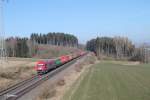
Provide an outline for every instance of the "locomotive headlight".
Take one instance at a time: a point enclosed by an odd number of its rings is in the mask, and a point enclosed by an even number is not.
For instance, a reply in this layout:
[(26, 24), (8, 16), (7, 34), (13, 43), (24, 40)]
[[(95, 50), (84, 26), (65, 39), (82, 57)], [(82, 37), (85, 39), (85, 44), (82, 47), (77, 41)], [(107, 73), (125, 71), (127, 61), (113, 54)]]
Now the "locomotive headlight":
[(45, 64), (38, 64), (38, 66), (43, 66)]
[(41, 66), (39, 69), (42, 70)]

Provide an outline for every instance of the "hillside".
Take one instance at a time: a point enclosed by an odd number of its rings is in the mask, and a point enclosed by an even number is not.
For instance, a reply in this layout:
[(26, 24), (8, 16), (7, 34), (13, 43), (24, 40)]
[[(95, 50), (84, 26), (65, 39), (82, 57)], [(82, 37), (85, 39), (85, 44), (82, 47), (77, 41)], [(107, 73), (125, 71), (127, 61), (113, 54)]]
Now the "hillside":
[(32, 57), (35, 58), (41, 58), (46, 59), (58, 57), (62, 55), (69, 54), (78, 50), (77, 48), (71, 47), (56, 46), (52, 45), (44, 45), (40, 44), (42, 45), (38, 45), (38, 49), (37, 54)]

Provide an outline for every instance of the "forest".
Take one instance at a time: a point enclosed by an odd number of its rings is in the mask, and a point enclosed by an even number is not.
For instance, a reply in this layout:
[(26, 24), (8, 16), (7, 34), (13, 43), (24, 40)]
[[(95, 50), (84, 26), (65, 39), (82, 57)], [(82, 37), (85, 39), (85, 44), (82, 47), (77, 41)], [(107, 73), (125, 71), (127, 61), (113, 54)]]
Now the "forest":
[(91, 39), (91, 40), (87, 42), (86, 46), (87, 50), (89, 50), (95, 53), (100, 59), (104, 58), (109, 57), (116, 59), (123, 59), (135, 61), (148, 62), (149, 60), (149, 56), (147, 55), (150, 55), (149, 49), (148, 51), (144, 45), (143, 45), (139, 47), (136, 47), (128, 38), (124, 37), (98, 37), (94, 39)]
[(69, 34), (54, 32), (52, 33), (44, 34), (32, 33), (30, 37), (31, 38), (22, 37), (24, 38), (18, 37), (10, 37), (5, 40), (6, 42), (7, 56), (10, 57), (31, 57), (36, 54), (39, 48), (38, 49), (38, 45), (42, 44), (49, 45), (65, 46), (70, 47), (77, 47), (78, 45), (78, 40), (76, 36)]
[(61, 33), (57, 33), (53, 32), (54, 33), (43, 34), (39, 34), (35, 33), (31, 34), (31, 38), (30, 38), (34, 43), (43, 44), (47, 44), (56, 45), (61, 46), (59, 45), (64, 46), (72, 46), (73, 47), (78, 46), (78, 41), (77, 37), (73, 36), (75, 35)]

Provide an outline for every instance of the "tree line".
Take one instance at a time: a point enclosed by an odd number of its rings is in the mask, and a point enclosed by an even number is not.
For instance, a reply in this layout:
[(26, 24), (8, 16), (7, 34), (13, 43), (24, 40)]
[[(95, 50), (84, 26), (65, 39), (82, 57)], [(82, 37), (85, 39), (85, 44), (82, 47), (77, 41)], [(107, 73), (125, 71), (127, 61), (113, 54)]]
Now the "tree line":
[(139, 46), (141, 47), (136, 47), (128, 38), (124, 37), (112, 37), (114, 38), (108, 37), (98, 37), (94, 39), (91, 39), (91, 40), (87, 42), (86, 46), (87, 50), (89, 50), (95, 53), (99, 58), (106, 57), (111, 57), (117, 59), (125, 59), (135, 61), (140, 61), (146, 63), (150, 62), (150, 51), (149, 47), (147, 47), (143, 45)]
[(111, 56), (117, 58), (121, 58), (134, 56), (133, 55), (135, 47), (132, 43), (128, 38), (120, 37), (113, 37), (115, 38), (107, 37), (98, 37), (95, 39), (91, 39), (93, 40), (88, 41), (86, 46), (88, 50), (95, 52), (96, 55), (100, 57), (100, 56), (104, 55), (107, 56)]
[(29, 53), (29, 48), (27, 44), (27, 41), (30, 39), (26, 38), (22, 38), (18, 37), (14, 38), (15, 37), (9, 37), (11, 38), (7, 38), (6, 41), (7, 56), (12, 57), (28, 57), (29, 56), (28, 51)]
[(62, 33), (52, 33), (44, 34), (32, 33), (30, 37), (31, 38), (22, 37), (24, 38), (18, 37), (10, 37), (5, 40), (6, 44), (7, 56), (10, 57), (31, 57), (35, 55), (36, 55), (36, 54), (38, 50), (38, 45), (42, 44), (45, 45), (45, 44), (48, 45), (66, 46), (73, 47), (77, 47), (78, 45), (78, 41), (77, 37), (76, 37), (73, 35)]
[(150, 46), (146, 44), (142, 44), (137, 48), (135, 48), (134, 52), (134, 56), (130, 59), (133, 61), (140, 61), (144, 63), (149, 63), (150, 61)]
[(47, 44), (56, 45), (61, 46), (59, 45), (64, 46), (68, 46), (77, 47), (78, 45), (78, 41), (77, 37), (74, 36), (74, 35), (62, 33), (58, 33), (52, 32), (54, 33), (43, 34), (39, 34), (35, 33), (31, 34), (31, 39), (34, 43), (41, 44)]

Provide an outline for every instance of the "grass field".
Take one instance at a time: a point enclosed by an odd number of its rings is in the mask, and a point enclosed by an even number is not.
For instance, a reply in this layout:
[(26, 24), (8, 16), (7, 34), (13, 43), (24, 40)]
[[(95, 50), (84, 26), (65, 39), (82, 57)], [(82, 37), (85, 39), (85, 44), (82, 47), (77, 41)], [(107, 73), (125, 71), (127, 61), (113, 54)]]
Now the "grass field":
[(72, 87), (66, 94), (63, 99), (66, 100), (150, 100), (150, 65), (123, 65), (111, 62), (104, 61), (100, 63), (95, 65), (80, 78)]

